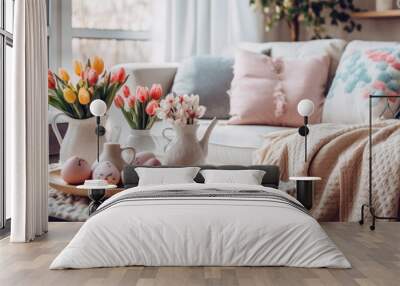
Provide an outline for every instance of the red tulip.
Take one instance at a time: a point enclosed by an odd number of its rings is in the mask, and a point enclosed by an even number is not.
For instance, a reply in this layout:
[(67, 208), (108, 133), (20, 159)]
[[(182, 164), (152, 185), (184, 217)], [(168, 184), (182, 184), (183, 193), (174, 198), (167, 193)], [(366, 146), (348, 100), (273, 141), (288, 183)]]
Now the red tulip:
[(146, 113), (150, 116), (154, 116), (156, 113), (157, 109), (159, 106), (158, 102), (155, 100), (153, 100), (149, 102), (147, 106), (145, 112), (146, 110)]
[(117, 108), (120, 109), (124, 107), (124, 99), (121, 97), (123, 96), (117, 95), (116, 96), (114, 99), (114, 103)]
[(117, 71), (116, 76), (117, 74), (117, 79), (119, 83), (123, 83), (126, 77), (126, 73), (124, 68), (122, 67)]
[(128, 98), (131, 94), (129, 87), (126, 85), (123, 87), (123, 93), (126, 98)]
[(129, 108), (134, 108), (135, 106), (136, 101), (136, 97), (134, 96), (130, 96), (127, 101)]
[(111, 79), (110, 83), (111, 81), (111, 85), (112, 84), (117, 82), (118, 80), (118, 76), (115, 72), (113, 75), (112, 73)]
[(98, 79), (98, 76), (96, 70), (92, 69), (90, 69), (87, 73), (87, 78), (89, 85), (93, 86), (97, 83)]
[(147, 87), (139, 86), (138, 86), (136, 90), (136, 96), (139, 101), (139, 102), (143, 103), (147, 101), (149, 97), (149, 92)]
[(48, 73), (48, 88), (50, 89), (54, 89), (56, 88), (56, 84), (53, 73), (49, 70)]
[(163, 92), (162, 90), (162, 86), (159, 84), (153, 84), (150, 90), (150, 97), (155, 100), (159, 100), (161, 97)]

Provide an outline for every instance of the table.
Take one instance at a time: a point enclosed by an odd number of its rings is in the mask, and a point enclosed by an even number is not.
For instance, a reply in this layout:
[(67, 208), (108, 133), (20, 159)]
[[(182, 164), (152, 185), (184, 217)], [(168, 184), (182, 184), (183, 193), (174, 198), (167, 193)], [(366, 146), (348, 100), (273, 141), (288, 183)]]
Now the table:
[(99, 186), (81, 185), (76, 187), (79, 189), (84, 189), (88, 191), (88, 196), (91, 201), (89, 205), (89, 215), (90, 215), (96, 211), (99, 206), (100, 206), (104, 199), (106, 194), (106, 190), (110, 189), (114, 189), (118, 187), (115, 185)]
[(295, 181), (296, 181), (296, 194), (297, 200), (301, 202), (304, 206), (305, 208), (309, 210), (312, 208), (313, 204), (313, 200), (314, 184), (316, 181), (320, 181), (321, 179), (320, 177), (304, 176), (302, 177), (291, 177), (288, 179)]

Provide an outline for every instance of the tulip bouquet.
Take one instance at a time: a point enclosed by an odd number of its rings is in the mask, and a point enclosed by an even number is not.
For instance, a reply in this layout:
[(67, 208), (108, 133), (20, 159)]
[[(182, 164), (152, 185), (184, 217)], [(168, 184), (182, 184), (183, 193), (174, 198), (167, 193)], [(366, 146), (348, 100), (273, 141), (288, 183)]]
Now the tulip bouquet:
[(197, 119), (201, 118), (205, 114), (206, 108), (199, 104), (199, 95), (179, 95), (169, 94), (160, 102), (160, 106), (157, 110), (157, 115), (160, 119), (168, 121), (175, 124), (188, 125), (192, 125), (196, 123)]
[(100, 57), (96, 56), (87, 61), (85, 66), (79, 61), (74, 61), (73, 65), (75, 74), (79, 77), (79, 81), (75, 84), (72, 83), (69, 73), (64, 68), (60, 68), (58, 74), (48, 71), (48, 78), (49, 104), (59, 110), (60, 110), (70, 117), (76, 119), (86, 119), (92, 117), (89, 107), (91, 102), (96, 99), (101, 99), (106, 103), (108, 108), (110, 107), (116, 94), (125, 83), (128, 77), (125, 71), (122, 67), (114, 73), (108, 72), (104, 69), (104, 62)]
[(132, 95), (130, 90), (128, 86), (123, 86), (123, 95), (117, 95), (114, 100), (115, 106), (120, 109), (125, 118), (132, 129), (142, 130), (146, 130), (151, 128), (157, 119), (156, 112), (159, 106), (159, 102), (161, 98), (163, 93), (162, 88), (160, 84), (153, 84), (150, 90), (146, 87), (140, 86), (137, 87), (135, 95)]

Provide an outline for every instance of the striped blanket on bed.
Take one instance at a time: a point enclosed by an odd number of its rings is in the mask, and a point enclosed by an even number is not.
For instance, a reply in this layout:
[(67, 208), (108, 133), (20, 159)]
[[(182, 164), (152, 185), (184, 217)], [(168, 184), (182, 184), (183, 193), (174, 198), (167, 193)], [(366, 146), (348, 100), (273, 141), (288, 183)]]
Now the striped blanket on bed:
[(274, 192), (255, 190), (238, 190), (233, 191), (211, 188), (206, 188), (201, 190), (171, 190), (155, 191), (133, 192), (123, 195), (114, 200), (110, 200), (103, 203), (91, 216), (95, 215), (106, 210), (111, 207), (122, 203), (130, 201), (165, 200), (173, 199), (174, 200), (211, 200), (209, 199), (216, 200), (261, 200), (279, 203), (289, 205), (302, 212), (309, 214), (308, 210), (304, 206), (297, 202)]

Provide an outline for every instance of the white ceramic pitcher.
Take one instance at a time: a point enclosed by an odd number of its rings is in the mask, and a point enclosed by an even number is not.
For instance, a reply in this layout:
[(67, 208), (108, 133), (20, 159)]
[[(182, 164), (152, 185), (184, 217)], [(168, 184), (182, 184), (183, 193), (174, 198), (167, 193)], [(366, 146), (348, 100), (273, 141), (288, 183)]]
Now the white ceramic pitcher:
[[(53, 119), (51, 125), (54, 133), (60, 146), (60, 163), (64, 162), (71, 157), (74, 156), (84, 159), (90, 164), (96, 161), (97, 153), (97, 137), (95, 132), (96, 126), (96, 118), (94, 117), (86, 119), (74, 119), (62, 113), (58, 113)], [(63, 139), (61, 135), (56, 123), (58, 118), (63, 115), (64, 115), (68, 124), (68, 129)], [(101, 153), (103, 144), (105, 141), (105, 136), (100, 136), (100, 153)]]
[[(163, 137), (171, 143), (171, 146), (166, 145), (166, 152), (164, 160), (164, 164), (169, 165), (177, 165), (181, 166), (198, 165), (204, 164), (208, 153), (208, 144), (210, 135), (218, 121), (218, 120), (214, 118), (206, 129), (202, 139), (198, 140), (197, 136), (197, 132), (199, 125), (198, 123), (191, 125), (183, 125), (177, 124), (173, 125), (173, 128), (165, 128), (162, 133)], [(166, 135), (166, 131), (175, 130), (175, 137), (172, 139)]]

